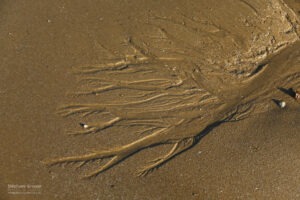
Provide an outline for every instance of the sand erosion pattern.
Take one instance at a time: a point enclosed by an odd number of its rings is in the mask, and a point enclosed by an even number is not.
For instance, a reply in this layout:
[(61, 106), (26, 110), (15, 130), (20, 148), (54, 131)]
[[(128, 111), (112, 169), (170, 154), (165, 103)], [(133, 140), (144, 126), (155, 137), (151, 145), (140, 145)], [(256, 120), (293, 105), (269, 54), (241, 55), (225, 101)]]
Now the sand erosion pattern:
[[(96, 115), (98, 122), (89, 123), (83, 130), (69, 133), (73, 135), (95, 134), (115, 126), (120, 126), (124, 130), (129, 127), (136, 127), (142, 137), (128, 144), (110, 149), (96, 151), (85, 154), (45, 160), (45, 164), (52, 165), (60, 163), (79, 162), (80, 166), (96, 159), (106, 159), (106, 163), (85, 177), (92, 177), (106, 170), (135, 153), (144, 149), (162, 144), (168, 144), (172, 146), (168, 153), (152, 161), (138, 171), (138, 175), (145, 175), (172, 158), (190, 148), (213, 128), (224, 122), (231, 122), (245, 119), (252, 113), (263, 112), (272, 95), (277, 92), (276, 87), (299, 87), (300, 83), (298, 70), (294, 63), (281, 59), (284, 56), (297, 56), (298, 38), (298, 21), (296, 15), (286, 5), (283, 1), (272, 0), (263, 2), (242, 0), (237, 3), (232, 1), (225, 1), (231, 6), (239, 6), (243, 17), (222, 22), (222, 18), (230, 16), (230, 7), (224, 8), (223, 12), (212, 13), (214, 20), (208, 19), (209, 14), (196, 14), (191, 11), (189, 15), (177, 10), (174, 16), (160, 16), (152, 13), (146, 24), (147, 34), (135, 33), (125, 41), (128, 49), (124, 56), (111, 54), (113, 58), (101, 64), (74, 68), (74, 73), (81, 77), (80, 86), (73, 96), (88, 98), (93, 95), (99, 97), (99, 103), (82, 104), (71, 103), (59, 109), (59, 113), (63, 116), (79, 115), (83, 117)], [(257, 28), (249, 35), (234, 30), (235, 28), (247, 30), (251, 26)], [(114, 97), (105, 101), (105, 94)], [(227, 28), (234, 24), (234, 28)], [(109, 52), (109, 48), (103, 48)]]

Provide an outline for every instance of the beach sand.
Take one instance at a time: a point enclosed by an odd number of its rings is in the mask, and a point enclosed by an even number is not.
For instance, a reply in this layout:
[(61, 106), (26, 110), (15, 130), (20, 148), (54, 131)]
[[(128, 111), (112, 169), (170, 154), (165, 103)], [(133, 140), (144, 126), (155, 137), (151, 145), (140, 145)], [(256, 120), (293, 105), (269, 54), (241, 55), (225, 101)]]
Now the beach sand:
[[(299, 89), (300, 51), (298, 18), (300, 11), (300, 2), (296, 0), (240, 1), (198, 1), (194, 0), (153, 2), (149, 1), (35, 1), (1, 1), (0, 8), (1, 75), (0, 80), (0, 118), (2, 123), (0, 146), (0, 199), (40, 199), (131, 199), (295, 199), (300, 199), (300, 157), (299, 153), (300, 105), (294, 98), (278, 89), (278, 87)], [(68, 131), (88, 131), (78, 123), (94, 124), (102, 120), (109, 120), (113, 116), (94, 113), (86, 117), (79, 115), (63, 117), (59, 114), (74, 111), (63, 106), (92, 104), (103, 104), (105, 109), (119, 114), (124, 121), (137, 113), (136, 122), (142, 119), (149, 123), (147, 116), (151, 116), (174, 131), (169, 134), (159, 135), (150, 141), (142, 140), (144, 146), (134, 147), (126, 158), (102, 173), (87, 179), (81, 177), (102, 166), (108, 160), (94, 160), (76, 169), (77, 163), (63, 163), (47, 166), (53, 159), (106, 149), (113, 150), (117, 146), (125, 145), (150, 135), (152, 131), (140, 134), (135, 126), (117, 126), (113, 123), (103, 130), (94, 133), (78, 135), (67, 135)], [(188, 147), (190, 141), (195, 142), (194, 146), (174, 157), (144, 177), (136, 176), (136, 172), (150, 161), (166, 154), (176, 144)], [(98, 83), (90, 82), (78, 82), (81, 78), (90, 77), (108, 80), (109, 84), (120, 84), (119, 88), (93, 92)], [(98, 77), (98, 65), (116, 67), (120, 60), (128, 63), (129, 69), (103, 70)], [(149, 85), (140, 82), (136, 90), (127, 89), (135, 84), (122, 85), (119, 81), (145, 81), (144, 77), (154, 82)], [(139, 104), (131, 95), (152, 98), (162, 94), (155, 102), (142, 100)], [(280, 108), (272, 99), (287, 102), (286, 108)], [(127, 73), (131, 66), (138, 66), (141, 71)], [(212, 95), (202, 104), (196, 104), (206, 94)], [(202, 139), (192, 135), (202, 131), (207, 132)], [(86, 77), (80, 70), (92, 70)], [(149, 91), (154, 90), (154, 97), (147, 96)], [(91, 107), (91, 111), (98, 111), (99, 107)], [(212, 130), (206, 131), (207, 126), (212, 126)], [(195, 114), (200, 105), (199, 116)], [(189, 88), (192, 93), (183, 93)], [(153, 147), (158, 141), (163, 144)], [(79, 69), (79, 73), (73, 73), (74, 69)], [(82, 95), (71, 95), (80, 91)], [(190, 124), (182, 119), (192, 120)], [(167, 109), (176, 110), (171, 113)]]

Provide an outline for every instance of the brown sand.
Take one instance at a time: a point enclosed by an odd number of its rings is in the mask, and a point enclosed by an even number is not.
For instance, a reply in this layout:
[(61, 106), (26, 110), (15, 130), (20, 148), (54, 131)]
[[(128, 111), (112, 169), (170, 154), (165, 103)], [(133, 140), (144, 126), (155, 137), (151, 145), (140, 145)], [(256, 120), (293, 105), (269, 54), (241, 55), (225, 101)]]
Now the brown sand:
[[(25, 1), (4, 1), (0, 3), (1, 15), (0, 27), (1, 65), (2, 74), (0, 80), (2, 129), (1, 134), (0, 199), (296, 199), (300, 198), (299, 155), (299, 103), (276, 87), (299, 87), (299, 38), (298, 19), (300, 3), (294, 0), (283, 2), (278, 0), (260, 1), (225, 1), (221, 4), (216, 1), (166, 1), (159, 3), (148, 1), (71, 1)], [(133, 143), (142, 137), (140, 144), (131, 146), (129, 154), (160, 141), (163, 145), (152, 148), (147, 148), (131, 156), (104, 172), (89, 179), (80, 179), (108, 161), (95, 160), (75, 170), (78, 163), (47, 166), (41, 161), (50, 162), (58, 158), (64, 161), (64, 156), (79, 156), (94, 150), (109, 149), (108, 153), (115, 151), (115, 147)], [(159, 123), (169, 127), (166, 134), (155, 133), (153, 138), (145, 138), (151, 131), (138, 136), (136, 127), (108, 124), (109, 128), (87, 135), (69, 136), (66, 131), (91, 131), (78, 126), (81, 121), (97, 127), (117, 116), (125, 124), (133, 115), (136, 119), (134, 125), (142, 120), (156, 119)], [(150, 161), (166, 154), (176, 143), (181, 151), (197, 140), (197, 144), (179, 155), (145, 177), (135, 177), (136, 170)], [(65, 106), (88, 104), (89, 111), (97, 111), (100, 105), (115, 115), (92, 115), (85, 117), (74, 115), (64, 118), (56, 114), (59, 107), (62, 114), (78, 111)], [(8, 194), (8, 185), (41, 185), (40, 194)], [(224, 120), (231, 121), (239, 118), (244, 120), (218, 125), (198, 142), (196, 135), (215, 122)], [(155, 101), (144, 101), (136, 105), (137, 98), (130, 98), (131, 95), (140, 95), (145, 99), (165, 93), (163, 86), (169, 92)], [(125, 57), (130, 69), (108, 71)], [(98, 82), (107, 79), (109, 87), (120, 83), (118, 90), (111, 87), (106, 92)], [(271, 98), (287, 101), (287, 108), (279, 109)], [(75, 82), (84, 77), (96, 77), (96, 82)], [(130, 66), (138, 66), (141, 71), (132, 73)], [(69, 95), (73, 91), (85, 94), (79, 96)], [(184, 93), (192, 89), (203, 89), (203, 91)], [(71, 72), (79, 69), (79, 75)], [(147, 91), (155, 91), (149, 97)], [(86, 69), (91, 73), (85, 76)], [(210, 95), (205, 101), (202, 97)], [(167, 109), (176, 110), (171, 113)]]

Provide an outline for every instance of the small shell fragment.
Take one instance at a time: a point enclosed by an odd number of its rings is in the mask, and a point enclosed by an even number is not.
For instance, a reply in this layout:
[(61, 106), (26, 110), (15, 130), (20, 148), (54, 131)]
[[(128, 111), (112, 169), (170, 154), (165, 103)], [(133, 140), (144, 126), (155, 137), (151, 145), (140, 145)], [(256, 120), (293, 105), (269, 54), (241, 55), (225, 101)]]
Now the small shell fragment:
[(300, 100), (300, 92), (299, 91), (295, 91), (295, 98), (296, 100)]
[(84, 123), (79, 123), (80, 125), (81, 126), (86, 129), (90, 127), (86, 124)]
[(281, 101), (277, 104), (281, 107), (279, 108), (285, 108), (286, 106), (286, 102), (285, 101)]

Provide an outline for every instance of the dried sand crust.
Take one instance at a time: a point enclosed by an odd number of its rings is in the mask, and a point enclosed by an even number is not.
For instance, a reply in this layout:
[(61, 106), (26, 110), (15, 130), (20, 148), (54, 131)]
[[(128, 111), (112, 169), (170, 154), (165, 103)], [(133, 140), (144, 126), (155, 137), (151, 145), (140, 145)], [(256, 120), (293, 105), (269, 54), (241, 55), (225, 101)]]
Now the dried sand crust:
[[(293, 11), (281, 0), (261, 1), (248, 1), (242, 0), (238, 2), (229, 0), (219, 5), (218, 1), (207, 2), (203, 1), (202, 10), (194, 10), (187, 13), (177, 10), (170, 16), (151, 14), (146, 24), (142, 24), (144, 32), (133, 32), (126, 42), (128, 49), (123, 56), (118, 55), (114, 58), (98, 65), (88, 65), (74, 68), (75, 73), (81, 78), (78, 90), (74, 92), (74, 102), (68, 103), (58, 111), (64, 116), (78, 115), (92, 119), (83, 130), (71, 132), (75, 135), (90, 134), (97, 134), (105, 129), (116, 127), (123, 131), (134, 126), (141, 137), (130, 143), (105, 150), (100, 149), (90, 153), (45, 160), (45, 163), (50, 165), (68, 162), (79, 162), (80, 166), (96, 159), (108, 159), (105, 164), (85, 177), (94, 176), (106, 170), (137, 152), (146, 148), (163, 144), (168, 144), (172, 145), (170, 152), (155, 160), (140, 170), (139, 174), (144, 175), (156, 168), (175, 156), (191, 147), (213, 128), (222, 123), (242, 120), (254, 113), (263, 112), (266, 107), (266, 102), (277, 92), (276, 87), (300, 87), (299, 69), (284, 60), (288, 56), (295, 56), (294, 52), (299, 48), (299, 21)], [(94, 95), (100, 100), (87, 104), (76, 103), (76, 99), (80, 97), (89, 98)], [(103, 48), (109, 52), (109, 48)]]

